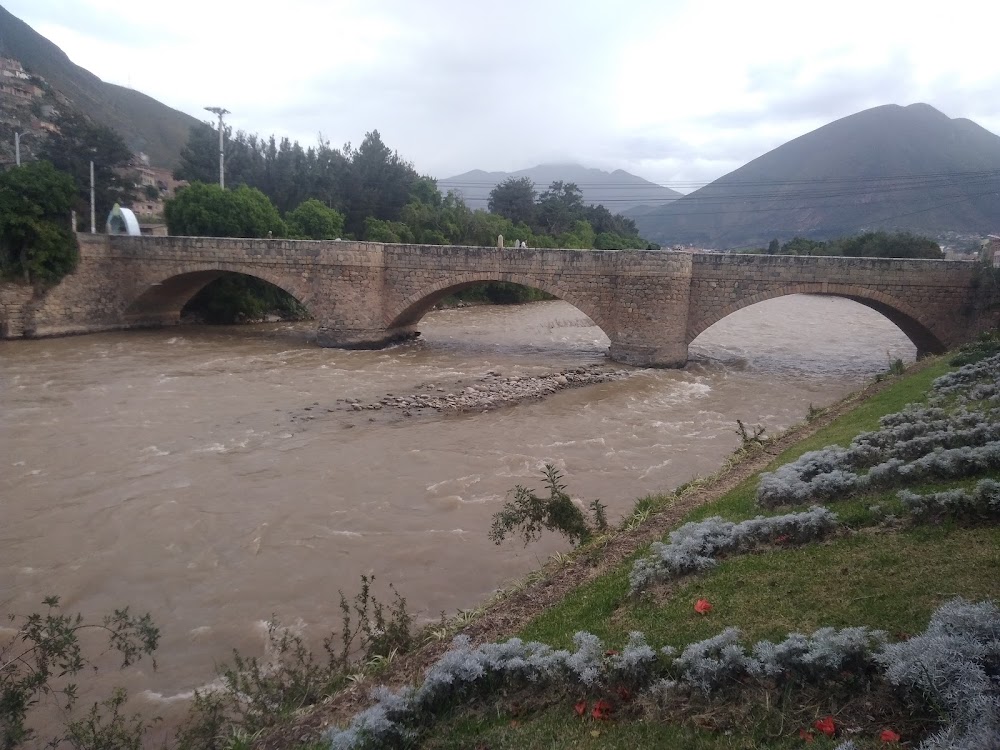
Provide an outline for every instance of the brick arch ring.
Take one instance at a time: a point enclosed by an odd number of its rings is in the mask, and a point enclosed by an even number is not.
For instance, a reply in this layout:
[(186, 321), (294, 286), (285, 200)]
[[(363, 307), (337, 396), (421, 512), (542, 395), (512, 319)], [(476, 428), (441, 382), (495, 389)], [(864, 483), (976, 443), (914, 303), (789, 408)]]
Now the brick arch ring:
[(688, 344), (709, 327), (742, 308), (777, 297), (793, 294), (820, 294), (848, 298), (880, 313), (900, 328), (915, 345), (920, 353), (941, 353), (948, 347), (935, 333), (931, 326), (923, 321), (921, 315), (907, 304), (885, 293), (856, 285), (816, 282), (812, 283), (800, 283), (761, 292), (744, 298), (724, 307), (717, 313), (713, 313), (689, 324), (687, 334)]

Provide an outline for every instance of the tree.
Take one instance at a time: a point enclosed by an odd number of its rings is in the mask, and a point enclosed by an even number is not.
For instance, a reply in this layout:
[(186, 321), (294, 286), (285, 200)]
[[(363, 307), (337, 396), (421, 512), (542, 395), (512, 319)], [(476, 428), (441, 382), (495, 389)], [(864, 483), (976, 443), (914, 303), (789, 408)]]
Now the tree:
[(344, 222), (344, 216), (316, 199), (309, 199), (287, 214), (285, 218), (290, 235), (296, 238), (321, 240), (338, 238), (343, 234)]
[(409, 201), (412, 188), (419, 177), (411, 165), (384, 144), (378, 130), (367, 133), (360, 147), (354, 151), (348, 144), (343, 150), (350, 163), (348, 171), (348, 203), (346, 207), (346, 226), (348, 231), (358, 236), (364, 231), (366, 219), (370, 217), (381, 220), (398, 221), (402, 209)]
[(780, 243), (778, 239), (774, 237), (770, 242), (767, 249), (767, 254), (772, 255), (779, 254), (781, 249)]
[(825, 255), (830, 253), (825, 242), (812, 240), (800, 237), (796, 237), (783, 245), (781, 252), (787, 255)]
[(565, 183), (561, 181), (555, 181), (550, 186), (539, 198), (537, 210), (537, 216), (538, 226), (544, 231), (552, 235), (560, 235), (569, 230), (577, 220), (583, 218), (585, 207), (583, 203), (582, 192), (575, 183)]
[(27, 282), (55, 282), (74, 269), (78, 257), (78, 249), (74, 235), (69, 229), (69, 215), (76, 194), (71, 176), (57, 171), (51, 163), (43, 161), (32, 163), (0, 174), (0, 275), (10, 278), (21, 278)]
[[(206, 184), (219, 181), (219, 174), (218, 132), (206, 123), (200, 123), (190, 127), (188, 139), (180, 154), (180, 163), (174, 171), (174, 178), (178, 180), (185, 180), (189, 182), (202, 182)], [(227, 142), (231, 131), (227, 127), (226, 132)], [(237, 180), (232, 184), (238, 184)]]
[(272, 236), (280, 237), (286, 235), (286, 228), (274, 204), (258, 189), (241, 186), (233, 190), (224, 189), (214, 184), (194, 183), (179, 190), (176, 196), (165, 203), (165, 215), (169, 233), (176, 235), (257, 238)]
[(72, 177), (76, 190), (75, 207), (82, 216), (89, 212), (90, 198), (90, 161), (94, 162), (95, 212), (101, 225), (115, 203), (128, 206), (133, 199), (136, 181), (128, 171), (133, 155), (119, 134), (107, 126), (95, 124), (79, 113), (69, 112), (62, 115), (57, 122), (58, 132), (51, 134), (40, 152), (40, 158), (51, 162), (57, 170), (67, 173)]
[(914, 258), (933, 259), (943, 259), (944, 255), (938, 243), (929, 238), (918, 236), (908, 232), (889, 233), (882, 231), (875, 231), (830, 242), (835, 254), (854, 257)]
[(529, 177), (517, 178), (510, 177), (493, 188), (489, 195), (488, 208), (490, 212), (506, 217), (515, 224), (522, 223), (529, 224), (534, 220), (536, 195), (532, 181)]

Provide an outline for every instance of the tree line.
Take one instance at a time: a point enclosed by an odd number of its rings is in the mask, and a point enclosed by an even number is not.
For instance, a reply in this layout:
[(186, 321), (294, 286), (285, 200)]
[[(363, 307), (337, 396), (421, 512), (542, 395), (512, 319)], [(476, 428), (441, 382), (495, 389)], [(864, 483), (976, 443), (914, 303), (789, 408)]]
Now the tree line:
[(827, 241), (812, 240), (798, 236), (781, 245), (777, 239), (772, 240), (766, 250), (762, 249), (755, 251), (770, 254), (862, 257), (933, 259), (944, 259), (945, 255), (937, 241), (905, 231), (895, 232), (880, 231), (868, 232)]
[[(586, 206), (579, 188), (573, 183), (556, 182), (538, 196), (530, 180), (509, 180), (496, 187), (490, 196), (490, 211), (471, 210), (458, 193), (441, 194), (434, 179), (419, 175), (412, 165), (384, 143), (377, 129), (367, 133), (357, 149), (349, 143), (339, 150), (321, 138), (318, 146), (306, 148), (286, 138), (280, 140), (227, 130), (225, 167), (227, 183), (257, 190), (285, 217), (309, 200), (335, 211), (340, 218), (333, 235), (347, 239), (402, 243), (431, 244), (494, 245), (498, 235), (536, 247), (596, 248), (603, 249), (647, 248), (632, 220), (611, 213), (604, 206)], [(218, 132), (203, 124), (192, 129), (174, 177), (194, 183), (210, 184), (218, 181)], [(272, 221), (268, 229), (273, 235), (327, 239), (332, 237), (303, 234), (301, 222), (297, 228)], [(207, 232), (204, 223), (190, 225), (168, 216), (168, 226), (173, 233)], [(194, 202), (195, 194), (176, 198)]]

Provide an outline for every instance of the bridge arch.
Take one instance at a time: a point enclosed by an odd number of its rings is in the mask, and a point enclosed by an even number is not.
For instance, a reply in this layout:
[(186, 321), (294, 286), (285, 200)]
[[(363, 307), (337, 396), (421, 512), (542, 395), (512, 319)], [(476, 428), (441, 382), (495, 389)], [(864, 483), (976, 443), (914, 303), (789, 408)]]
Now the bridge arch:
[(946, 345), (923, 319), (920, 314), (907, 304), (883, 292), (858, 285), (818, 282), (814, 283), (802, 283), (765, 290), (739, 299), (725, 306), (705, 312), (700, 318), (689, 323), (687, 334), (688, 345), (701, 333), (715, 323), (743, 308), (769, 299), (794, 294), (838, 296), (852, 300), (878, 312), (897, 326), (917, 348), (918, 355), (930, 353), (941, 353), (947, 350)]
[(611, 318), (591, 300), (582, 299), (572, 292), (568, 292), (547, 280), (508, 272), (472, 272), (449, 277), (438, 281), (406, 297), (388, 309), (384, 320), (387, 330), (404, 330), (413, 326), (442, 299), (454, 293), (477, 284), (496, 282), (512, 283), (539, 290), (565, 301), (582, 312), (612, 340), (615, 330)]
[(233, 273), (256, 278), (269, 283), (287, 293), (311, 312), (311, 295), (296, 284), (290, 284), (287, 276), (279, 275), (266, 268), (256, 267), (248, 268), (238, 264), (187, 265), (166, 276), (151, 276), (152, 280), (139, 285), (136, 290), (124, 300), (123, 321), (127, 326), (156, 326), (176, 323), (185, 305), (204, 287), (228, 273)]

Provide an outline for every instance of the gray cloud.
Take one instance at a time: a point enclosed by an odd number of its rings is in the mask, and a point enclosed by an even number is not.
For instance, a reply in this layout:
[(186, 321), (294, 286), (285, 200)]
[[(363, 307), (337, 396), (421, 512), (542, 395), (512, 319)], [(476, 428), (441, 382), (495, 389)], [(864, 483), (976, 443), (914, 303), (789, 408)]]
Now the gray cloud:
[[(387, 143), (423, 171), (441, 177), (475, 168), (512, 170), (542, 162), (575, 161), (607, 169), (623, 168), (658, 181), (708, 181), (811, 129), (873, 105), (926, 101), (951, 116), (966, 116), (996, 130), (1000, 125), (1000, 64), (994, 54), (974, 57), (927, 46), (928, 33), (947, 40), (929, 20), (910, 34), (902, 27), (882, 42), (874, 30), (849, 25), (849, 9), (816, 23), (815, 13), (786, 13), (764, 0), (759, 14), (744, 15), (738, 34), (728, 27), (697, 2), (640, 0), (621, 7), (585, 0), (514, 0), (489, 5), (451, 0), (365, 2), (361, 0), (288, 0), (281, 10), (246, 2), (236, 30), (208, 49), (205, 36), (188, 40), (180, 14), (187, 12), (199, 24), (193, 0), (178, 0), (174, 15), (148, 17), (122, 12), (117, 22), (87, 7), (111, 0), (8, 0), (7, 8), (26, 20), (61, 26), (95, 40), (88, 52), (109, 41), (119, 45), (105, 58), (111, 71), (121, 69), (120, 47), (134, 43), (137, 65), (152, 45), (169, 55), (172, 74), (156, 76), (152, 95), (204, 119), (201, 104), (219, 102), (234, 110), (231, 121), (245, 130), (315, 144), (319, 131), (335, 145), (360, 141), (367, 130), (378, 129)], [(206, 16), (217, 22), (228, 11), (206, 0)], [(92, 72), (108, 80), (95, 54)], [(263, 78), (287, 65), (286, 75)], [(755, 55), (748, 38), (761, 38)]]

